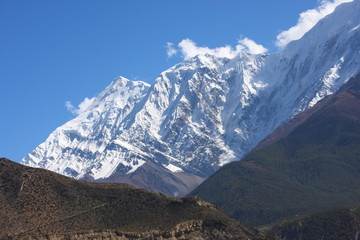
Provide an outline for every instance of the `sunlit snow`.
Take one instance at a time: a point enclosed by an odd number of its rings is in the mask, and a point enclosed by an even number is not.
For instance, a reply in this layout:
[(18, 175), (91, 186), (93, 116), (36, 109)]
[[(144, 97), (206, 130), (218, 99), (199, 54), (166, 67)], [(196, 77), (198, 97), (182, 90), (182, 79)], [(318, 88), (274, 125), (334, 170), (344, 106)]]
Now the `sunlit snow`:
[(78, 179), (88, 174), (95, 179), (110, 177), (120, 166), (127, 175), (133, 172), (147, 162), (161, 165), (174, 172), (182, 171), (201, 176), (208, 176), (228, 162), (240, 159), (277, 127), (298, 113), (312, 106), (327, 95), (337, 91), (342, 85), (360, 69), (360, 27), (360, 0), (338, 6), (336, 11), (322, 20), (311, 30), (300, 39), (290, 43), (282, 51), (271, 54), (253, 54), (241, 51), (231, 58), (214, 56), (209, 54), (198, 55), (174, 66), (160, 74), (151, 86), (142, 82), (128, 80), (122, 77), (115, 79), (108, 87), (92, 100), (91, 104), (75, 118), (57, 129), (41, 144), (23, 159), (22, 163), (32, 166), (46, 168)]

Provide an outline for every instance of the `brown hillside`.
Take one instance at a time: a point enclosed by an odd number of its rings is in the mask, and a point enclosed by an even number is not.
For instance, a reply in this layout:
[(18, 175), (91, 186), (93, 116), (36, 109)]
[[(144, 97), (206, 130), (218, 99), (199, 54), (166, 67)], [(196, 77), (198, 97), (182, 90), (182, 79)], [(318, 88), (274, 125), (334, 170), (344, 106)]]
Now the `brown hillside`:
[(197, 198), (169, 198), (163, 195), (136, 188), (126, 184), (92, 183), (74, 180), (46, 170), (26, 167), (2, 158), (0, 164), (0, 239), (122, 239), (169, 239), (173, 238), (182, 239), (190, 239), (194, 238), (203, 239), (265, 239), (257, 231), (234, 220), (215, 207)]

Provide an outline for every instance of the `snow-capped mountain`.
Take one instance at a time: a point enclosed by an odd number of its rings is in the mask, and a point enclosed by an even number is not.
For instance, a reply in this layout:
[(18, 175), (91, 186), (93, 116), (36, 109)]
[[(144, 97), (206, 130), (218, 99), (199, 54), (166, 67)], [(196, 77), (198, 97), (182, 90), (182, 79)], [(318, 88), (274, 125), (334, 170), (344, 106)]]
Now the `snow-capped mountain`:
[[(81, 178), (90, 171), (97, 178), (103, 178), (108, 177), (112, 170), (117, 167), (118, 163), (113, 163), (107, 164), (105, 169), (102, 161), (106, 156), (111, 155), (111, 151), (108, 150), (114, 135), (116, 134), (124, 118), (132, 111), (134, 107), (145, 95), (149, 88), (148, 84), (141, 82), (135, 82), (119, 77), (112, 82), (106, 89), (95, 98), (91, 99), (91, 103), (86, 110), (77, 117), (58, 128), (51, 134), (45, 142), (40, 145), (30, 154), (26, 158), (26, 163), (30, 165), (45, 168), (71, 177)], [(127, 161), (125, 167), (131, 169), (138, 164), (131, 161)]]
[(110, 84), (104, 91), (94, 98), (88, 108), (74, 119), (55, 130), (48, 139), (22, 160), (23, 164), (49, 169), (71, 177), (104, 181), (110, 180), (127, 182), (171, 195), (186, 193), (224, 164), (234, 160), (238, 160), (252, 149), (277, 127), (298, 113), (310, 107), (326, 96), (337, 91), (351, 76), (360, 71), (360, 1), (356, 0), (354, 2), (342, 4), (330, 15), (326, 17), (300, 39), (292, 42), (282, 51), (268, 55), (255, 55), (243, 52), (231, 59), (207, 55), (200, 55), (176, 65), (160, 75), (151, 86), (141, 82), (132, 82), (121, 77)]

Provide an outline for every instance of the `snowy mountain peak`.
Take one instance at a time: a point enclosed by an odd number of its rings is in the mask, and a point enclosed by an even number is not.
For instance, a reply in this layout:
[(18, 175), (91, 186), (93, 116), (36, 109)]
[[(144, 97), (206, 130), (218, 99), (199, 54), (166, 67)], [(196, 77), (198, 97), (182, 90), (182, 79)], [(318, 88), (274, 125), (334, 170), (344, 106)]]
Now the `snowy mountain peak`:
[[(77, 117), (58, 128), (49, 136), (47, 140), (24, 158), (23, 163), (30, 166), (41, 167), (70, 176), (78, 178), (97, 171), (90, 169), (97, 165), (96, 169), (100, 169), (101, 161), (98, 157), (102, 154), (118, 133), (119, 127), (122, 122), (128, 115), (132, 111), (134, 106), (143, 98), (149, 89), (149, 85), (140, 81), (134, 82), (122, 77), (113, 80), (109, 86), (96, 97), (91, 99), (91, 104)], [(95, 178), (100, 178), (111, 174), (111, 168), (108, 172), (104, 171)]]
[(120, 76), (116, 78), (115, 78), (109, 86), (109, 88), (119, 87), (132, 86), (137, 86), (142, 85), (146, 87), (150, 87), (150, 84), (147, 83), (142, 81), (132, 81), (124, 77)]
[(131, 81), (121, 77), (114, 80), (107, 88), (91, 101), (86, 111), (54, 131), (45, 142), (40, 145), (30, 154), (23, 159), (24, 164), (46, 168), (72, 177), (106, 181), (123, 181), (172, 195), (184, 194), (196, 184), (230, 161), (237, 160), (253, 149), (258, 143), (280, 125), (298, 113), (310, 107), (326, 96), (337, 91), (351, 76), (360, 71), (360, 1), (356, 0), (339, 6), (335, 11), (320, 22), (300, 39), (292, 42), (282, 51), (268, 55), (241, 52), (233, 58), (221, 58), (208, 54), (200, 55), (176, 65), (160, 74), (151, 86), (142, 82)]

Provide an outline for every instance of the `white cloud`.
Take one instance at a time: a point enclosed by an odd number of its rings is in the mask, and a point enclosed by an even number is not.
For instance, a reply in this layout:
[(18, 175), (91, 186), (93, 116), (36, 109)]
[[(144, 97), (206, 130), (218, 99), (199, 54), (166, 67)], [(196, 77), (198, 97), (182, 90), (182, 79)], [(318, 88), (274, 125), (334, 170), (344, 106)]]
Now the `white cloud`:
[(258, 44), (252, 40), (248, 38), (244, 38), (238, 41), (239, 45), (236, 47), (239, 47), (243, 49), (243, 50), (252, 54), (262, 54), (268, 51), (265, 47), (259, 44)]
[(168, 58), (170, 58), (175, 55), (177, 54), (177, 50), (174, 48), (173, 43), (169, 42), (168, 41), (166, 45), (167, 53), (166, 51)]
[[(209, 54), (221, 57), (233, 58), (242, 51), (245, 51), (254, 54), (258, 54), (263, 53), (268, 50), (262, 46), (256, 43), (252, 40), (247, 38), (244, 38), (238, 41), (238, 45), (234, 48), (228, 45), (221, 47), (214, 48), (204, 47), (199, 47), (195, 42), (188, 38), (181, 41), (178, 45), (179, 50), (181, 53), (184, 60), (187, 60), (197, 55), (202, 54)], [(172, 54), (171, 56), (176, 55)]]
[(69, 112), (70, 111), (72, 114), (77, 115), (78, 115), (82, 113), (93, 103), (94, 99), (94, 98), (86, 98), (77, 106), (79, 107), (74, 107), (70, 101), (66, 101), (65, 104), (65, 106)]
[(65, 104), (65, 106), (67, 109), (69, 111), (73, 114), (75, 114), (74, 109), (75, 111), (75, 107), (72, 105), (71, 101), (66, 101)]
[(231, 46), (227, 46), (215, 48), (211, 49), (207, 47), (198, 47), (197, 44), (190, 39), (186, 39), (182, 40), (178, 45), (182, 54), (183, 58), (186, 60), (200, 54), (208, 54), (215, 55), (219, 57), (226, 57), (231, 58), (235, 56), (238, 53), (236, 49), (234, 51)]
[(336, 7), (341, 4), (347, 2), (352, 2), (353, 0), (323, 0), (320, 2), (320, 6), (315, 9), (311, 9), (304, 12), (300, 13), (300, 16), (296, 25), (285, 31), (283, 31), (277, 36), (276, 45), (281, 48), (285, 47), (288, 43), (294, 40), (300, 39), (303, 35), (318, 23), (318, 21), (333, 12)]

